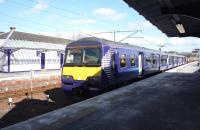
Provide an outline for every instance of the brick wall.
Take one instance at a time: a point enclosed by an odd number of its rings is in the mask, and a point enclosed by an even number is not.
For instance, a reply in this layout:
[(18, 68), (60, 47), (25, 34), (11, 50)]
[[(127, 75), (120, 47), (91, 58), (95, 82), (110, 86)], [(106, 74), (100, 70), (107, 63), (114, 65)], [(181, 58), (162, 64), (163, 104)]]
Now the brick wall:
[[(31, 79), (20, 79), (8, 80), (0, 81), (0, 98), (5, 98), (9, 96), (10, 97), (11, 95), (11, 97), (31, 92), (31, 83), (32, 85), (32, 91), (34, 92), (43, 91), (55, 88), (61, 87), (61, 81), (60, 76), (56, 75), (52, 76), (44, 77), (33, 77), (31, 82)], [(7, 92), (6, 90), (7, 88)]]

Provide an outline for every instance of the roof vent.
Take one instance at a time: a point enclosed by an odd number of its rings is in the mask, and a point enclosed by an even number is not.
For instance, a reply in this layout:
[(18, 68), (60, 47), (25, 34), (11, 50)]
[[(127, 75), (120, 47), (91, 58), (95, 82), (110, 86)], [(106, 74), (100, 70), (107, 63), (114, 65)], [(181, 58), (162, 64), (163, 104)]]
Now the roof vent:
[(16, 29), (16, 27), (10, 27), (10, 31), (15, 31)]

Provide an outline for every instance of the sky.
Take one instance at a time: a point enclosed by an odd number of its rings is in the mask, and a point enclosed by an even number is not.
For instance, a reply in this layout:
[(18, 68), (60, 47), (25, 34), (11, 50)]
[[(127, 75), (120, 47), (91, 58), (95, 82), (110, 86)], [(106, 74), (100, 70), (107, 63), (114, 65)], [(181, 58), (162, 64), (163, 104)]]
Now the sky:
[[(154, 26), (136, 11), (128, 6), (123, 0), (0, 0), (0, 32), (8, 32), (10, 27), (16, 27), (16, 31), (39, 34), (52, 36), (75, 40), (83, 37), (94, 36), (111, 40), (114, 40), (114, 30), (115, 32), (115, 41), (126, 43), (158, 50), (161, 45), (165, 46), (161, 49), (164, 51), (191, 52), (195, 48), (200, 48), (200, 39), (192, 37), (182, 38), (175, 37), (173, 38), (169, 38)], [(125, 38), (130, 35), (133, 34), (130, 38)], [(100, 33), (102, 32), (108, 32), (106, 33)], [(129, 32), (122, 32), (127, 31)]]

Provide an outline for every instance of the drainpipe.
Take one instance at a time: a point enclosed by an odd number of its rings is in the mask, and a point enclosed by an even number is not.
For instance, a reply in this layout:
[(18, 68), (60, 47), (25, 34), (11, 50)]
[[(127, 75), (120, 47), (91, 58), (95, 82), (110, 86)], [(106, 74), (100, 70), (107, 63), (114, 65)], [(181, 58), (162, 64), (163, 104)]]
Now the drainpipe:
[[(4, 52), (5, 53), (7, 54), (8, 60), (7, 64), (8, 66), (8, 72), (10, 72), (10, 59), (11, 61), (10, 57), (12, 52), (12, 49), (5, 49)], [(3, 47), (6, 43), (7, 43), (9, 39), (12, 35), (13, 33), (16, 29), (15, 27), (10, 27), (10, 32), (3, 43), (1, 47), (2, 49)]]
[(8, 58), (7, 66), (8, 64), (8, 72), (10, 72), (10, 60), (12, 59), (10, 59), (12, 51), (11, 49), (6, 49), (6, 53)]

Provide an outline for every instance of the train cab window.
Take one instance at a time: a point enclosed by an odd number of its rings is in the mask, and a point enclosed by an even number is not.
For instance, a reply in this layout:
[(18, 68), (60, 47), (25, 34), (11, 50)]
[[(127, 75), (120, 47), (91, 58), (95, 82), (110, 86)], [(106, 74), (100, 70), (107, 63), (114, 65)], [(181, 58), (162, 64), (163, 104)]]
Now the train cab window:
[(126, 55), (124, 54), (123, 53), (120, 57), (120, 66), (122, 67), (126, 67)]
[(135, 57), (133, 56), (130, 57), (130, 62), (131, 66), (135, 66)]
[(76, 66), (100, 66), (101, 62), (101, 52), (100, 48), (94, 47), (95, 48), (91, 47), (86, 47), (84, 48), (69, 48), (66, 50), (66, 54), (65, 65)]
[(81, 57), (81, 56), (83, 52), (83, 50), (81, 49), (70, 49), (67, 51), (66, 62), (67, 63), (72, 63), (77, 64), (81, 63), (82, 58)]

